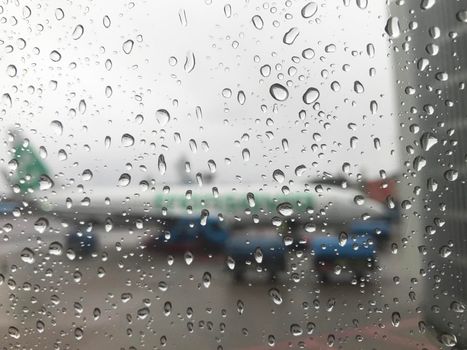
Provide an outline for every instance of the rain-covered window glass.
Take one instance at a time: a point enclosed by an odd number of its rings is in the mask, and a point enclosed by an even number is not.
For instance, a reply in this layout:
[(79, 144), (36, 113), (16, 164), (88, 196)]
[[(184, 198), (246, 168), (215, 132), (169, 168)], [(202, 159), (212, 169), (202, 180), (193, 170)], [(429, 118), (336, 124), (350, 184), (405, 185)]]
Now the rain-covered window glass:
[(281, 0), (71, 1), (3, 0), (0, 4), (0, 312), (0, 349), (9, 349), (263, 349), (464, 349), (467, 345), (467, 192), (465, 182), (467, 171), (467, 2), (462, 0)]

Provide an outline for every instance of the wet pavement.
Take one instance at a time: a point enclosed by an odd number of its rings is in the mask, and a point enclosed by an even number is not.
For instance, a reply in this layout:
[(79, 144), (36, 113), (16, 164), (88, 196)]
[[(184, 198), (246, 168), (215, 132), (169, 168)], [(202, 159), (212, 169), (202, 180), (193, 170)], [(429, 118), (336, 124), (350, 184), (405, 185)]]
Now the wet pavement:
[[(97, 349), (105, 347), (113, 349), (311, 349), (393, 349), (438, 349), (439, 345), (430, 329), (424, 330), (419, 304), (423, 294), (421, 285), (414, 279), (417, 269), (410, 243), (396, 254), (388, 252), (380, 254), (377, 269), (370, 274), (366, 280), (357, 281), (338, 276), (328, 284), (318, 281), (313, 269), (312, 256), (309, 252), (300, 256), (290, 251), (288, 270), (270, 281), (267, 273), (250, 270), (242, 284), (235, 281), (222, 256), (200, 257), (196, 255), (189, 265), (181, 254), (169, 259), (164, 253), (149, 253), (138, 243), (144, 240), (144, 233), (117, 230), (102, 234), (100, 248), (94, 257), (70, 260), (65, 247), (49, 251), (50, 243), (63, 240), (62, 232), (35, 233), (29, 221), (16, 220), (12, 231), (3, 235), (2, 257), (4, 282), (0, 285), (1, 349)], [(27, 246), (34, 252), (33, 261), (25, 262), (21, 252)]]

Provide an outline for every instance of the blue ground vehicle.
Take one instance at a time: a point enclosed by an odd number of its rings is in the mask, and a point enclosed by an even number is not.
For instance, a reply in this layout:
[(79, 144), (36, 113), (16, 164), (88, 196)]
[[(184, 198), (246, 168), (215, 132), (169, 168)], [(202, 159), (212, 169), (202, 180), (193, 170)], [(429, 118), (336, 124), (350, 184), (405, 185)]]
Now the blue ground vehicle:
[(226, 255), (235, 260), (235, 267), (233, 271), (234, 279), (238, 281), (243, 280), (245, 272), (250, 265), (255, 266), (259, 266), (268, 273), (270, 278), (275, 278), (278, 272), (285, 270), (286, 266), (286, 250), (282, 239), (278, 236), (258, 236), (238, 235), (231, 238), (226, 242), (225, 251)]
[(221, 252), (224, 247), (225, 243), (228, 238), (228, 232), (216, 219), (208, 219), (203, 226), (198, 220), (186, 219), (180, 219), (170, 223), (164, 228), (163, 232), (152, 238), (146, 244), (149, 250), (161, 250), (165, 252), (179, 253), (183, 253), (187, 251), (195, 252), (214, 253)]
[(66, 245), (67, 249), (71, 249), (77, 254), (83, 257), (87, 257), (96, 252), (98, 248), (99, 244), (97, 236), (92, 229), (83, 226), (77, 227), (71, 229), (69, 234), (66, 239)]
[(321, 281), (327, 281), (331, 275), (339, 268), (350, 273), (357, 278), (364, 276), (367, 272), (373, 268), (376, 256), (376, 247), (370, 236), (366, 235), (361, 236), (353, 235), (344, 242), (335, 237), (319, 237), (312, 240), (312, 250), (314, 253), (314, 260), (315, 268)]

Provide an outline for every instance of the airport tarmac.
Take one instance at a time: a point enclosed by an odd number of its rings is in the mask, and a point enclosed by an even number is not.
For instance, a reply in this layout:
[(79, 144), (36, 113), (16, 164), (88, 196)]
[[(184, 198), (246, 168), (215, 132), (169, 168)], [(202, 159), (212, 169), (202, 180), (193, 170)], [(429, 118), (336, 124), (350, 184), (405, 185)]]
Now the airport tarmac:
[[(270, 281), (264, 272), (250, 271), (245, 282), (239, 283), (234, 281), (222, 256), (202, 257), (195, 256), (189, 265), (183, 256), (168, 257), (164, 254), (150, 253), (141, 247), (143, 231), (113, 230), (106, 234), (102, 233), (99, 251), (93, 258), (71, 260), (64, 247), (50, 246), (52, 242), (64, 243), (64, 235), (59, 223), (51, 221), (48, 229), (40, 234), (32, 228), (36, 218), (5, 219), (0, 237), (3, 241), (0, 249), (4, 276), (0, 289), (0, 349), (163, 349), (330, 349), (440, 349), (440, 345), (429, 330), (424, 331), (419, 305), (423, 294), (415, 251), (417, 242), (400, 244), (397, 253), (386, 252), (379, 255), (379, 266), (367, 280), (354, 283), (346, 278), (325, 284), (317, 280), (313, 271), (311, 254), (306, 253), (299, 257), (290, 252), (289, 268), (274, 281)], [(23, 248), (30, 248), (34, 255), (25, 258)], [(13, 225), (5, 229), (6, 223)]]

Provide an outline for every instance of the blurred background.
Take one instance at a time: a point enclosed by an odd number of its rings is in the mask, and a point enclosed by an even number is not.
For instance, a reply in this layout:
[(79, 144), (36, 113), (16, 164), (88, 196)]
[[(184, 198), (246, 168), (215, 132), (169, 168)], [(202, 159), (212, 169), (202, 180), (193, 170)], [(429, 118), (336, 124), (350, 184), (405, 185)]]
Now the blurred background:
[(466, 296), (465, 179), (466, 148), (463, 141), (465, 93), (464, 70), (467, 5), (464, 1), (409, 0), (370, 2), (366, 0), (255, 2), (225, 2), (200, 0), (163, 2), (91, 1), (6, 2), (0, 6), (1, 57), (0, 126), (3, 137), (0, 158), (2, 176), (0, 210), (0, 333), (2, 349), (97, 349), (104, 346), (120, 349), (200, 348), (207, 349), (393, 349), (462, 349), (467, 346), (465, 311)]

